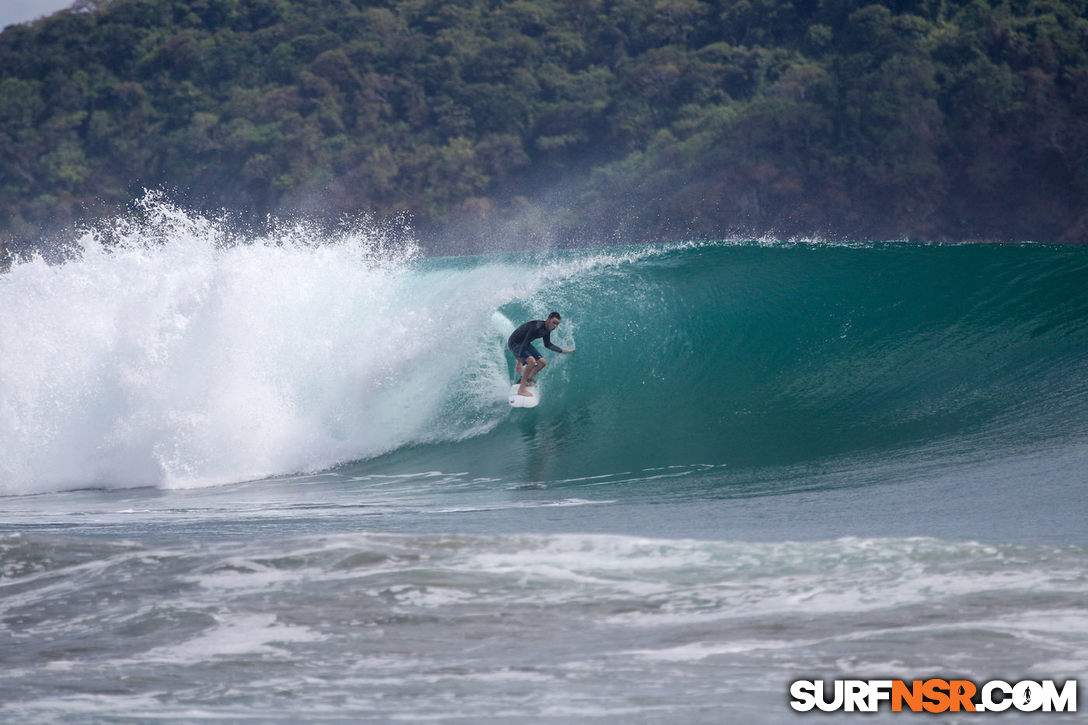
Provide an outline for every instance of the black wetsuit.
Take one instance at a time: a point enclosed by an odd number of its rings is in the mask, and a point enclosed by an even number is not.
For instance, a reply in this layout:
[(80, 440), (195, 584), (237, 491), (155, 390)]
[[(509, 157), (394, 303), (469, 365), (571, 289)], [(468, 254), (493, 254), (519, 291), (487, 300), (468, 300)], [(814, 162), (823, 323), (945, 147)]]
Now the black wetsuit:
[(540, 359), (540, 354), (531, 343), (534, 340), (542, 337), (546, 348), (553, 351), (562, 353), (562, 348), (551, 343), (549, 331), (544, 320), (533, 320), (523, 324), (512, 333), (508, 340), (508, 347), (519, 361), (524, 361), (525, 357), (529, 355)]

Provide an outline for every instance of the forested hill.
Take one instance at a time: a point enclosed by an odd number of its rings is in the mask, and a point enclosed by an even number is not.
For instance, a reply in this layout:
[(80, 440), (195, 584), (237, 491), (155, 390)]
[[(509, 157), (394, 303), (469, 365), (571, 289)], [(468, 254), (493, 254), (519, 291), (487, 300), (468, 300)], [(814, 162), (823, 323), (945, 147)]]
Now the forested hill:
[(79, 0), (70, 10), (0, 33), (0, 240), (31, 239), (55, 227), (107, 214), (152, 188), (198, 210), (231, 209), (242, 221), (304, 212), (324, 219), (369, 210), (381, 217), (409, 210), (425, 242), (483, 235), (586, 234), (600, 238), (713, 237), (739, 232), (859, 238), (1088, 240), (1088, 0)]

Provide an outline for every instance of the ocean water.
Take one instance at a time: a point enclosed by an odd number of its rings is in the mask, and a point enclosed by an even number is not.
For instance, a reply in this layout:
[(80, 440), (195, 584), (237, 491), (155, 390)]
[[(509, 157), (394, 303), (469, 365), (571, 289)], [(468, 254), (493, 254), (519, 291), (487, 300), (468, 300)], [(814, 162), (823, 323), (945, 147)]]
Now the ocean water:
[[(453, 258), (425, 257), (404, 230), (360, 224), (332, 234), (287, 225), (261, 239), (238, 239), (221, 226), (150, 197), (139, 214), (76, 240), (67, 261), (24, 260), (0, 276), (0, 720), (14, 722), (483, 722), (776, 723), (820, 719), (789, 708), (789, 683), (797, 679), (1082, 679), (1088, 672), (1088, 249), (1037, 245), (840, 244), (749, 240), (499, 253)], [(565, 318), (554, 339), (576, 353), (548, 356), (538, 408), (512, 411), (505, 401), (513, 366), (503, 342), (514, 325), (557, 309)], [(939, 715), (941, 721), (1076, 721), (1078, 714)], [(831, 715), (835, 721), (929, 722), (935, 715)]]

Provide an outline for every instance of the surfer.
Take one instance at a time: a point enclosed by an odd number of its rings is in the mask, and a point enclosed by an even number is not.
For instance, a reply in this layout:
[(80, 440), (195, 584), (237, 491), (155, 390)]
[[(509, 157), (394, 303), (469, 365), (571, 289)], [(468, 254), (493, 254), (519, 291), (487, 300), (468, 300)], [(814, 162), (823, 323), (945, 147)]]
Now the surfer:
[(508, 340), (508, 347), (517, 361), (516, 374), (521, 377), (518, 395), (532, 397), (533, 393), (527, 391), (527, 386), (535, 384), (534, 379), (537, 373), (545, 367), (546, 361), (541, 354), (532, 344), (533, 339), (543, 338), (544, 345), (547, 349), (567, 355), (575, 350), (563, 349), (551, 343), (550, 334), (560, 325), (561, 317), (558, 312), (551, 312), (545, 320), (534, 320), (524, 323), (511, 334)]

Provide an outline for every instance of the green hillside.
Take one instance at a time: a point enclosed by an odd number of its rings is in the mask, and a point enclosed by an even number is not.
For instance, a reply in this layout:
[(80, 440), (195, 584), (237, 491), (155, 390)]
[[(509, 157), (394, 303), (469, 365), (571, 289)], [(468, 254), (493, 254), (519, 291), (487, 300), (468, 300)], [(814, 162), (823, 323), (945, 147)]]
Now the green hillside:
[(454, 250), (491, 235), (612, 238), (711, 237), (737, 232), (860, 238), (993, 239), (1088, 242), (1088, 25), (1085, 0), (884, 0), (328, 0), (80, 0), (71, 10), (0, 33), (0, 240), (20, 241), (117, 210), (150, 187), (199, 210), (229, 209), (244, 223), (303, 212), (321, 220), (368, 211), (382, 217), (408, 210), (426, 244)]

